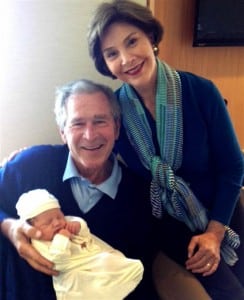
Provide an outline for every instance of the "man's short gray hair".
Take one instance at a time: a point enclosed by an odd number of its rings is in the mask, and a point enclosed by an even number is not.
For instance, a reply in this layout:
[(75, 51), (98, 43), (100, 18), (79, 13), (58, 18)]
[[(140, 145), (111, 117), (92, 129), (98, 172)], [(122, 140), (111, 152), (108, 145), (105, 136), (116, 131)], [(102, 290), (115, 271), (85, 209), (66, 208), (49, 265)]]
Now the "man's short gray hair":
[(103, 93), (106, 97), (110, 106), (111, 110), (111, 114), (112, 114), (115, 121), (120, 120), (120, 107), (116, 97), (112, 89), (105, 85), (93, 82), (93, 81), (85, 79), (81, 79), (79, 80), (73, 81), (60, 87), (56, 88), (56, 97), (55, 106), (54, 110), (57, 124), (61, 131), (65, 126), (67, 118), (67, 112), (66, 105), (70, 96), (80, 94), (91, 94), (99, 92)]

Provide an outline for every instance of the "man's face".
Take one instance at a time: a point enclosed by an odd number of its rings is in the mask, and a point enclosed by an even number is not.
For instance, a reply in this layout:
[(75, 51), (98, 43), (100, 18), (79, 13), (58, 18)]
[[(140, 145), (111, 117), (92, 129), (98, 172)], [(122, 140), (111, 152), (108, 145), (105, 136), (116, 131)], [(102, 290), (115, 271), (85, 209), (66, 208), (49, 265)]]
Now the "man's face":
[(79, 94), (70, 96), (66, 105), (67, 115), (67, 120), (64, 129), (61, 133), (64, 142), (68, 145), (74, 162), (80, 174), (95, 183), (93, 178), (99, 181), (103, 175), (108, 163), (108, 159), (112, 151), (115, 141), (118, 137), (119, 133), (119, 124), (115, 122), (106, 96), (101, 92), (98, 92), (90, 94)]

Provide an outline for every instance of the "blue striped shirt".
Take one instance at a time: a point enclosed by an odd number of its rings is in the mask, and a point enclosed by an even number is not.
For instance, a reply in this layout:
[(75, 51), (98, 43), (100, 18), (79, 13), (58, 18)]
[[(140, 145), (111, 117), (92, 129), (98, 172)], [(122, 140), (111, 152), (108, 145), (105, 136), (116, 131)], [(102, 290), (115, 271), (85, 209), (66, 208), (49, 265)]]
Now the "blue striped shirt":
[(103, 194), (107, 194), (110, 198), (115, 199), (120, 181), (121, 181), (122, 174), (121, 169), (115, 156), (116, 155), (112, 155), (111, 157), (113, 161), (113, 167), (112, 172), (109, 178), (108, 178), (103, 182), (97, 185), (92, 183), (88, 180), (80, 175), (73, 161), (70, 152), (67, 161), (65, 170), (63, 176), (63, 181), (70, 180), (71, 188), (75, 198), (80, 208), (84, 213), (88, 212), (91, 208), (95, 206), (101, 198)]

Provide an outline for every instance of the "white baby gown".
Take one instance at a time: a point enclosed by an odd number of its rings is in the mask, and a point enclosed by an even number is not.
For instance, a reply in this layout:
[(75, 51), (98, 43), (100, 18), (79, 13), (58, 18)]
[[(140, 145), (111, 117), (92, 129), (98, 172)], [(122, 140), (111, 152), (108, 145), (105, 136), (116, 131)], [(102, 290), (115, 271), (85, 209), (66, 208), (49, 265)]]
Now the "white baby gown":
[(143, 266), (140, 260), (127, 258), (120, 252), (90, 233), (89, 229), (86, 223), (83, 219), (76, 217), (65, 217), (69, 221), (79, 221), (81, 224), (81, 229), (78, 235), (73, 236), (71, 240), (61, 234), (57, 234), (54, 238), (52, 242), (32, 240), (33, 245), (42, 255), (55, 264), (55, 269), (59, 271), (59, 276), (53, 276), (53, 283), (57, 298), (57, 300), (123, 300), (130, 292), (134, 290), (141, 280), (143, 275)]

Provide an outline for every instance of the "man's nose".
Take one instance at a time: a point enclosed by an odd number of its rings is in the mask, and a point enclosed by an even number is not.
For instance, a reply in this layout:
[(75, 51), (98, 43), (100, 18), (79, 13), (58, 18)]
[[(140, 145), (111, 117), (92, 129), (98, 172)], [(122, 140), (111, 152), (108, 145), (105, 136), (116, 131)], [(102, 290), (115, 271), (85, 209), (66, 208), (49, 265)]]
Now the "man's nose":
[(88, 140), (89, 140), (93, 139), (96, 133), (96, 131), (93, 125), (91, 124), (87, 125), (84, 129), (83, 133), (83, 137), (87, 139)]

